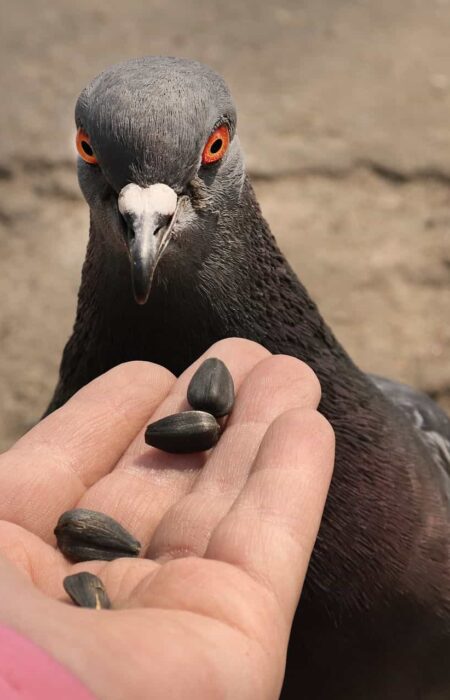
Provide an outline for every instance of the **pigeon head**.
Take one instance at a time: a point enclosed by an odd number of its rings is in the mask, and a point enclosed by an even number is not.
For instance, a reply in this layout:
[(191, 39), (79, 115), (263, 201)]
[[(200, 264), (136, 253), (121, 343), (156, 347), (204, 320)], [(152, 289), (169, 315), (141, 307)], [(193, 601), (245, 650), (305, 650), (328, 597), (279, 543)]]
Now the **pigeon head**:
[(236, 133), (236, 112), (228, 89), (222, 78), (209, 68), (194, 61), (164, 57), (148, 57), (128, 61), (109, 68), (92, 81), (81, 93), (76, 106), (77, 146), (79, 157), (78, 171), (80, 186), (91, 211), (91, 222), (106, 239), (105, 243), (129, 254), (134, 295), (138, 303), (145, 303), (149, 296), (156, 269), (163, 263), (166, 272), (177, 266), (183, 268), (186, 256), (195, 265), (207, 256), (220, 213), (236, 205), (245, 177), (242, 155)]

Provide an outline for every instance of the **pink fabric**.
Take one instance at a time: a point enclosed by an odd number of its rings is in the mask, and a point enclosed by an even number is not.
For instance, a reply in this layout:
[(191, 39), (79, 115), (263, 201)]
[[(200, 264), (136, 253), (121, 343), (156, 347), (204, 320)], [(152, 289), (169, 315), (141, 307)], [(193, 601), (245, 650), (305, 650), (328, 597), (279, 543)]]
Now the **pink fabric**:
[(66, 669), (44, 651), (15, 631), (6, 627), (0, 626), (0, 700), (95, 700), (93, 695)]

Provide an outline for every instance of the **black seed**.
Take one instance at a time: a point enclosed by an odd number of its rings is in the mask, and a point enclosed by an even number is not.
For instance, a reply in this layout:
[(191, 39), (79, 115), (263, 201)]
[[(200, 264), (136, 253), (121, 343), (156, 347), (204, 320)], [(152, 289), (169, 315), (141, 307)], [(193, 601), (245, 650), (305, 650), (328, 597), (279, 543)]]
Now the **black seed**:
[(223, 416), (229, 413), (233, 406), (235, 397), (233, 380), (229, 371), (223, 362), (216, 358), (209, 358), (203, 362), (193, 376), (189, 385), (187, 392), (188, 403), (195, 409), (206, 411), (217, 417)]
[(208, 413), (201, 411), (186, 411), (166, 417), (151, 424), (146, 428), (145, 439), (146, 443), (152, 446), (171, 453), (188, 453), (208, 450), (216, 444), (219, 438), (220, 427), (214, 417)]
[(141, 547), (140, 543), (116, 521), (112, 518), (102, 513), (85, 509), (73, 509), (62, 514), (54, 531), (56, 536), (58, 547), (67, 558), (74, 562), (93, 560), (112, 560), (124, 557), (134, 557), (138, 555)]
[(65, 577), (63, 581), (63, 585), (65, 590), (75, 604), (81, 607), (99, 609), (107, 609), (111, 608), (111, 603), (101, 580), (96, 576), (88, 572), (82, 572)]

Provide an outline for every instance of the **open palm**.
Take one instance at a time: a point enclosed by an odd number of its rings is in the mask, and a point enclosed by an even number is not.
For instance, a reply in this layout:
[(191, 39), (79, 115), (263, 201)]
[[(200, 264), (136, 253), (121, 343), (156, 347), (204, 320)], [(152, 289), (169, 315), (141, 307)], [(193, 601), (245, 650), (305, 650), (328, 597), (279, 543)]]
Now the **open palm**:
[[(334, 436), (328, 423), (316, 410), (320, 396), (319, 383), (308, 366), (293, 358), (272, 355), (252, 342), (236, 339), (219, 342), (177, 380), (163, 367), (137, 361), (115, 368), (80, 391), (67, 405), (41, 422), (0, 458), (0, 623), (10, 625), (40, 645), (75, 673), (99, 698), (236, 698), (277, 698), (280, 690), (290, 627), (321, 516), (333, 464)], [(194, 370), (207, 357), (220, 357), (232, 372), (237, 392), (235, 406), (217, 446), (208, 453), (169, 455), (145, 445), (143, 435), (148, 422), (188, 408), (185, 392)], [(55, 547), (54, 528), (61, 513), (77, 506), (108, 513), (142, 542), (143, 558), (71, 565)], [(98, 611), (80, 609), (68, 604), (62, 585), (64, 576), (82, 570), (100, 575), (115, 609)]]

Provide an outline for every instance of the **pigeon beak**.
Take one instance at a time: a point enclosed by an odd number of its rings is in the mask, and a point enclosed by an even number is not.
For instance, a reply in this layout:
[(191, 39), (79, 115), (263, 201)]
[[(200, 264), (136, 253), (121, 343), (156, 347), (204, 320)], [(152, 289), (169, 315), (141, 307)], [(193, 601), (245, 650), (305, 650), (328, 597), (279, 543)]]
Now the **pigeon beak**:
[(130, 258), (133, 290), (135, 299), (138, 304), (145, 304), (149, 296), (156, 267), (170, 239), (171, 233), (175, 222), (178, 200), (176, 193), (167, 185), (159, 183), (146, 188), (142, 188), (133, 183), (124, 187), (119, 194), (118, 205), (119, 210), (127, 225), (127, 234), (126, 241)]

